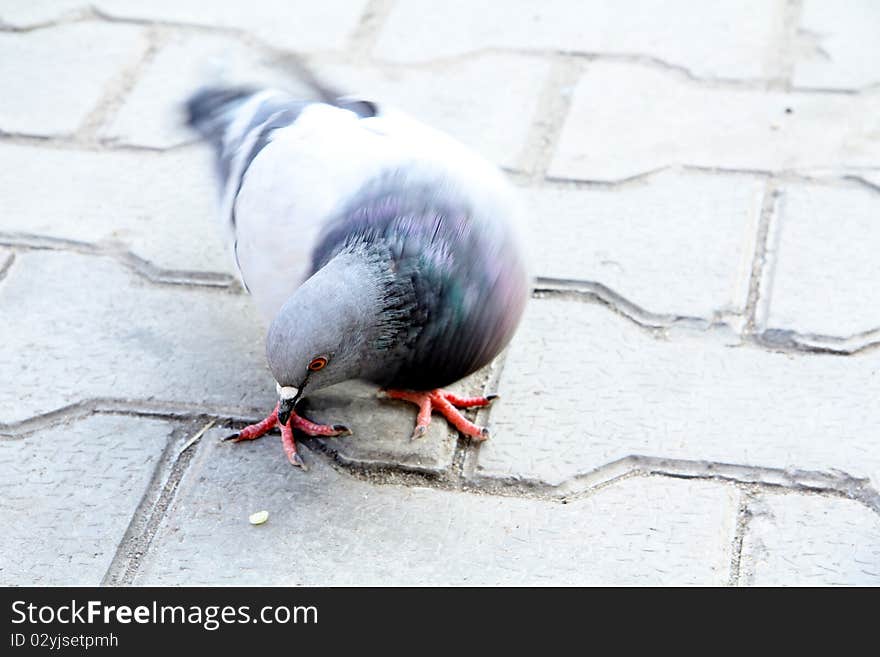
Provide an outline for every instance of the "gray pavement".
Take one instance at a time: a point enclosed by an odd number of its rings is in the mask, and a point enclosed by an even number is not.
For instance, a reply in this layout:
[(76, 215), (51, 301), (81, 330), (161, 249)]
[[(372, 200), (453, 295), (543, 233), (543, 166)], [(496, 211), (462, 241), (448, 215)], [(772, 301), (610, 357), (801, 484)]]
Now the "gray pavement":
[[(37, 0), (0, 3), (0, 434), (0, 584), (704, 584), (715, 585), (880, 584), (880, 347), (880, 64), (880, 5), (870, 0), (756, 0), (752, 2), (519, 1), (435, 3), (425, 0), (217, 1)], [(308, 473), (288, 466), (275, 435), (247, 444), (220, 443), (228, 425), (257, 420), (273, 406), (275, 392), (263, 355), (263, 326), (238, 283), (214, 220), (211, 156), (180, 127), (179, 102), (218, 68), (231, 80), (293, 86), (290, 53), (298, 53), (339, 86), (390, 102), (455, 135), (501, 165), (520, 189), (531, 219), (536, 288), (518, 335), (498, 361), (453, 388), (468, 393), (497, 390), (503, 399), (476, 417), (494, 430), (482, 446), (462, 439), (437, 418), (423, 441), (408, 441), (415, 408), (380, 398), (364, 383), (344, 384), (308, 399), (309, 416), (352, 426), (350, 438), (302, 441)], [(248, 515), (268, 510), (269, 522), (252, 527)]]

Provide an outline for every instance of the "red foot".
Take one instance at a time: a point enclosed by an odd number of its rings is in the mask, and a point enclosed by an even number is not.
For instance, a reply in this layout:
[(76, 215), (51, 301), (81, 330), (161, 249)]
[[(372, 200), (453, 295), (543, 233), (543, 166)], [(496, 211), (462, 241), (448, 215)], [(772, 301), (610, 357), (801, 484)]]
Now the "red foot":
[(306, 469), (305, 464), (297, 452), (296, 445), (293, 435), (293, 428), (298, 429), (309, 435), (331, 437), (351, 434), (350, 430), (342, 424), (328, 425), (323, 425), (312, 422), (292, 412), (287, 424), (280, 425), (277, 417), (278, 405), (266, 419), (251, 425), (223, 439), (238, 442), (245, 440), (254, 440), (264, 435), (277, 426), (281, 429), (282, 446), (287, 457), (291, 464)]
[(462, 433), (476, 440), (486, 440), (489, 436), (488, 430), (467, 420), (457, 408), (485, 407), (497, 399), (497, 395), (488, 395), (484, 397), (463, 398), (440, 389), (429, 391), (391, 390), (384, 391), (389, 398), (404, 400), (416, 404), (419, 408), (416, 424), (411, 438), (416, 439), (424, 436), (431, 421), (431, 411), (439, 411), (447, 420), (451, 424)]

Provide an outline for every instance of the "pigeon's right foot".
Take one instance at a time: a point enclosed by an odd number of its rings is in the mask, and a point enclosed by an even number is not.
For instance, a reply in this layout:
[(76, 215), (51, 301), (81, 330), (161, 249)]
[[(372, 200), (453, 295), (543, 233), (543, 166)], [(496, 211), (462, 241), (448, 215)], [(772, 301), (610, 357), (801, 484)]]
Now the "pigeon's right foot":
[(295, 466), (308, 469), (297, 451), (296, 444), (293, 434), (293, 428), (298, 429), (309, 435), (330, 437), (350, 435), (352, 431), (343, 425), (323, 425), (312, 422), (292, 412), (287, 422), (282, 425), (278, 420), (278, 413), (279, 407), (277, 406), (270, 415), (262, 421), (248, 426), (236, 433), (222, 439), (240, 442), (244, 440), (253, 440), (261, 437), (276, 427), (280, 428), (283, 449), (290, 463)]
[(392, 399), (400, 399), (416, 404), (419, 408), (416, 425), (410, 438), (415, 439), (424, 436), (431, 421), (432, 410), (442, 414), (447, 420), (451, 424), (463, 434), (479, 441), (487, 440), (489, 436), (488, 429), (470, 422), (457, 408), (484, 407), (490, 405), (498, 396), (493, 394), (482, 397), (460, 397), (441, 389), (437, 389), (429, 391), (418, 391), (389, 389), (382, 391), (386, 396)]

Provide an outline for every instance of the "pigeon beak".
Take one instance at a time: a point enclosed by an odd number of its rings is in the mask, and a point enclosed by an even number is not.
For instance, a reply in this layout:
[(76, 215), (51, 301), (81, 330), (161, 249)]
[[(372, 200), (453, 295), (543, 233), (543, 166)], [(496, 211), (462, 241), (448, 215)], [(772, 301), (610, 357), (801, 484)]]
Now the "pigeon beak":
[(278, 422), (282, 425), (286, 425), (294, 408), (296, 399), (288, 399), (286, 400), (280, 400), (278, 411)]
[(302, 393), (302, 390), (295, 387), (285, 387), (277, 386), (279, 395), (278, 417), (279, 424), (286, 425), (292, 412)]

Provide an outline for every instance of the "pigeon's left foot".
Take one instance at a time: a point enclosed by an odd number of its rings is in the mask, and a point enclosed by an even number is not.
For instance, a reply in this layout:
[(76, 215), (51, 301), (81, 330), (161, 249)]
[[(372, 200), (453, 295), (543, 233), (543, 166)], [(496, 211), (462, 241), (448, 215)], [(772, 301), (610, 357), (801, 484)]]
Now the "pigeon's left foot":
[(261, 437), (277, 426), (281, 429), (282, 446), (288, 459), (291, 464), (307, 470), (305, 463), (297, 452), (296, 445), (293, 435), (293, 428), (298, 429), (311, 436), (319, 436), (332, 437), (352, 434), (350, 430), (342, 424), (328, 425), (323, 425), (312, 422), (292, 411), (286, 424), (282, 425), (278, 420), (278, 405), (268, 417), (258, 423), (247, 426), (240, 431), (222, 439), (237, 442), (245, 440), (253, 440)]
[(489, 405), (499, 396), (492, 394), (482, 397), (460, 397), (440, 389), (428, 391), (390, 390), (383, 391), (388, 398), (404, 400), (416, 404), (419, 408), (416, 425), (411, 438), (416, 439), (424, 436), (431, 421), (432, 410), (442, 414), (447, 420), (451, 424), (463, 434), (479, 441), (485, 440), (490, 436), (487, 428), (476, 425), (465, 418), (458, 408), (484, 407)]

